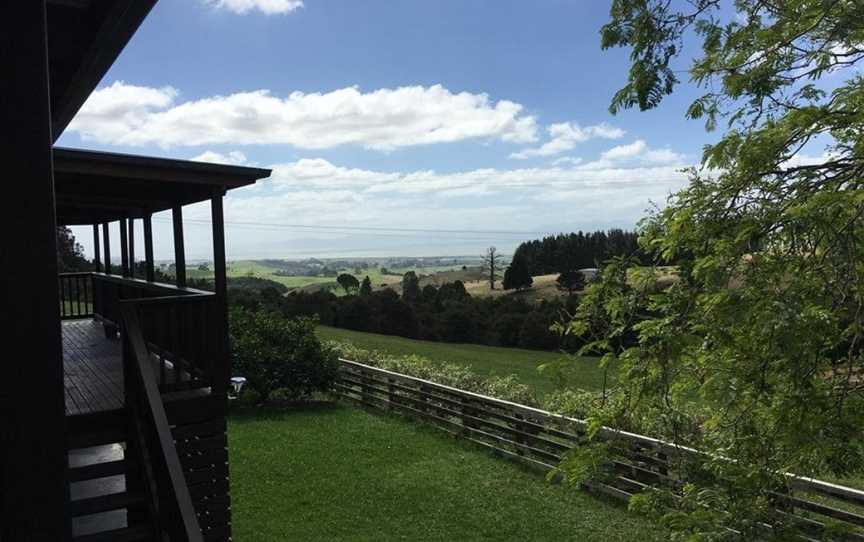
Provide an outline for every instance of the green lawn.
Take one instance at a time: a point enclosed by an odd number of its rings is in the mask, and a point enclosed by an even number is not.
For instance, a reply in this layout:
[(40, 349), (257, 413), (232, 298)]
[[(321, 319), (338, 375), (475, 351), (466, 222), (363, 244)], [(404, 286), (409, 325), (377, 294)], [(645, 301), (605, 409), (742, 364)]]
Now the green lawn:
[(280, 412), (231, 415), (229, 423), (233, 533), (238, 542), (274, 541), (499, 540), (659, 541), (667, 538), (647, 520), (628, 513), (624, 507), (564, 486), (546, 483), (542, 475), (424, 426), (394, 417), (379, 417), (340, 403)]
[[(399, 337), (360, 332), (324, 326), (319, 326), (317, 332), (321, 339), (348, 341), (363, 349), (380, 351), (393, 355), (416, 354), (442, 363), (448, 362), (469, 366), (479, 374), (500, 376), (515, 374), (525, 383), (531, 386), (541, 395), (555, 389), (557, 384), (551, 377), (540, 374), (537, 369), (539, 365), (561, 359), (562, 355), (555, 352), (550, 352), (467, 344), (459, 344), (416, 340)], [(571, 384), (589, 390), (598, 390), (602, 388), (603, 374), (595, 358), (586, 357), (580, 359), (578, 367), (574, 370)]]

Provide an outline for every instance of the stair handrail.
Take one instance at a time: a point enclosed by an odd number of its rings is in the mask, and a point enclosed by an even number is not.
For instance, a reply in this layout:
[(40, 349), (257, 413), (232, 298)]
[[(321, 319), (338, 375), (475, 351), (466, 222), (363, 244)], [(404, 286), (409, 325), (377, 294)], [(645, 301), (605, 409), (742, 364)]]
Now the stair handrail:
[[(136, 300), (121, 301), (121, 314), (123, 322), (124, 352), (124, 368), (127, 385), (127, 405), (131, 405), (135, 398), (129, 396), (130, 386), (134, 386), (143, 400), (140, 415), (155, 433), (155, 439), (158, 445), (148, 449), (151, 462), (158, 461), (163, 480), (161, 487), (151, 488), (151, 495), (157, 499), (154, 511), (160, 531), (167, 532), (172, 542), (203, 542), (203, 537), (167, 418), (164, 406), (149, 359), (149, 355), (141, 328)], [(139, 438), (137, 430), (132, 430), (133, 438)]]

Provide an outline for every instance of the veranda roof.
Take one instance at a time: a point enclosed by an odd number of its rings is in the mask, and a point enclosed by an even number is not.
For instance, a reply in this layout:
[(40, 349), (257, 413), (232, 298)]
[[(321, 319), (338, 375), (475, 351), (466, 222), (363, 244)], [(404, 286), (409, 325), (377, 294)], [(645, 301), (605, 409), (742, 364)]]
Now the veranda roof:
[(209, 199), (231, 189), (253, 184), (259, 179), (268, 177), (272, 170), (266, 169), (113, 153), (61, 148), (54, 148), (54, 168), (57, 223), (61, 225), (87, 225), (113, 221), (128, 217), (138, 218), (150, 213), (168, 210), (177, 205), (185, 205)]

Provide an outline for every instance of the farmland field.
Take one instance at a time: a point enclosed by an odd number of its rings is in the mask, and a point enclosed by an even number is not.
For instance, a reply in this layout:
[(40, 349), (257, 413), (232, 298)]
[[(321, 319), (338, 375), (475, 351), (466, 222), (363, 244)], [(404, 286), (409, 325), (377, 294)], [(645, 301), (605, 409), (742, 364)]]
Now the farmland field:
[[(478, 374), (505, 376), (511, 374), (517, 375), (522, 382), (531, 386), (540, 396), (556, 389), (557, 385), (552, 378), (542, 374), (536, 369), (539, 365), (562, 359), (562, 354), (554, 352), (487, 346), (472, 344), (459, 344), (416, 340), (393, 336), (361, 332), (323, 326), (318, 326), (317, 333), (321, 339), (346, 341), (366, 350), (375, 350), (394, 355), (408, 355), (415, 354), (442, 363), (453, 363), (469, 367)], [(603, 374), (595, 358), (586, 357), (580, 358), (571, 385), (590, 390), (600, 390), (603, 382)]]
[[(227, 273), (229, 277), (255, 277), (271, 280), (282, 284), (290, 289), (302, 289), (307, 290), (321, 288), (331, 289), (339, 296), (341, 292), (337, 285), (335, 276), (313, 276), (297, 274), (292, 275), (283, 273), (278, 260), (237, 260), (227, 262)], [(388, 269), (388, 274), (382, 274), (380, 265), (370, 265), (366, 268), (346, 267), (333, 268), (335, 272), (352, 274), (361, 282), (365, 276), (369, 276), (374, 289), (379, 289), (384, 286), (393, 287), (398, 291), (404, 272), (413, 271), (421, 275), (427, 275), (452, 271), (456, 265), (439, 265), (404, 267), (395, 267)], [(195, 279), (213, 279), (213, 271), (208, 267), (200, 269), (196, 266), (189, 265), (187, 269), (187, 277)]]
[(306, 406), (292, 411), (233, 414), (229, 421), (232, 511), (235, 539), (248, 542), (280, 540), (308, 541), (329, 540), (574, 540), (591, 541), (666, 540), (663, 532), (649, 521), (627, 512), (626, 508), (572, 488), (547, 483), (541, 474), (489, 454), (484, 450), (404, 419), (378, 416), (338, 403)]

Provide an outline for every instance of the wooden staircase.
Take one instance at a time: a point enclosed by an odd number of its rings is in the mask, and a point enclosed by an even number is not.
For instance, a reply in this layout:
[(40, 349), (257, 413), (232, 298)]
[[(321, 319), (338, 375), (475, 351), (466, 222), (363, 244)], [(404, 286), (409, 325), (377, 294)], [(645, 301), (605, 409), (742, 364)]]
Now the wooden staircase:
[(134, 482), (134, 474), (138, 465), (126, 455), (126, 433), (122, 410), (92, 415), (70, 417), (70, 431), (67, 438), (69, 464), (68, 479), (71, 500), (70, 505), (73, 529), (73, 540), (80, 542), (118, 541), (125, 542), (159, 540), (149, 512), (147, 495), (142, 487)]

